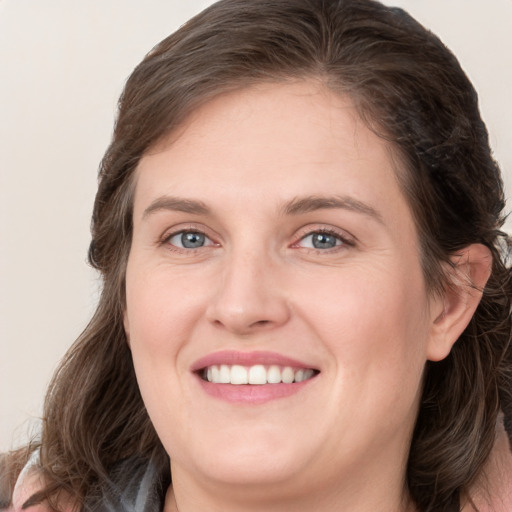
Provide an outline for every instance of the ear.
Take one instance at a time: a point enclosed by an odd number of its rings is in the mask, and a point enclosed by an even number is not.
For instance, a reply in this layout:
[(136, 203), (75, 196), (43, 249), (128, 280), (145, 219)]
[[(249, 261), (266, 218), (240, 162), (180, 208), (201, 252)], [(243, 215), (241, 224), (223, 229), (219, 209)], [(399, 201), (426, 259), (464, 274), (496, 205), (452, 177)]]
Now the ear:
[(448, 282), (442, 294), (434, 297), (431, 306), (431, 335), (428, 342), (427, 351), (427, 358), (432, 361), (438, 361), (444, 359), (469, 323), (477, 308), (482, 296), (483, 290), (491, 273), (492, 265), (492, 256), (490, 251), (486, 246), (479, 244), (473, 244), (455, 254), (451, 259), (451, 265), (447, 265)]

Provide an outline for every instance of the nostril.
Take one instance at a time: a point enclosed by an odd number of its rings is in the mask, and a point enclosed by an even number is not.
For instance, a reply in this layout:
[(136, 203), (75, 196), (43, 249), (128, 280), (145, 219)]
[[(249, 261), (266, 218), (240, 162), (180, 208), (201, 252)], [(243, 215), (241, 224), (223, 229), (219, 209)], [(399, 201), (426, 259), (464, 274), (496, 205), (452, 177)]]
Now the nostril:
[(261, 320), (254, 322), (251, 326), (251, 327), (264, 326), (265, 326), (271, 323), (269, 320)]

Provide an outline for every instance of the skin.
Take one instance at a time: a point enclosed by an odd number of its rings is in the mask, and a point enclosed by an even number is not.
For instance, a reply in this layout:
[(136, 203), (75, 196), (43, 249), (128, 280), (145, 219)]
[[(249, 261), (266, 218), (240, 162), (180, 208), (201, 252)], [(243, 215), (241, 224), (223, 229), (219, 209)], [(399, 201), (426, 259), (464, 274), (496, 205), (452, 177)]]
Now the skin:
[[(468, 287), (441, 297), (428, 295), (421, 267), (416, 227), (396, 178), (398, 170), (390, 147), (363, 124), (349, 99), (329, 92), (318, 82), (306, 81), (282, 84), (264, 84), (215, 98), (192, 114), (182, 129), (143, 157), (137, 170), (133, 239), (127, 267), (125, 326), (142, 395), (160, 439), (170, 456), (174, 488), (168, 491), (165, 510), (194, 511), (385, 511), (414, 510), (408, 500), (404, 477), (409, 444), (417, 410), (425, 361), (444, 358), (474, 312), (481, 294)], [(296, 395), (256, 405), (229, 403), (206, 394), (189, 368), (200, 358), (219, 350), (270, 351), (304, 361), (321, 372)], [(457, 270), (478, 284), (486, 282), (490, 260), (485, 248), (473, 245), (457, 258)], [(344, 198), (343, 206), (311, 208), (290, 213), (290, 205), (304, 198)], [(207, 234), (206, 245), (194, 250), (179, 247), (183, 229)], [(310, 234), (328, 229), (338, 242), (332, 249), (314, 249)], [(164, 196), (201, 202), (209, 211), (176, 209)]]

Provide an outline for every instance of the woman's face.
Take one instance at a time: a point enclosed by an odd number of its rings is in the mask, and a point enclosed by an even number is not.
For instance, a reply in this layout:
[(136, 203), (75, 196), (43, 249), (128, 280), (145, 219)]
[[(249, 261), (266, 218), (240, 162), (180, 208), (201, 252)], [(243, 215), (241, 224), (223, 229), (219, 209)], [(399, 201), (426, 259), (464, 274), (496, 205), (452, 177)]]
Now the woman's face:
[(371, 482), (370, 493), (403, 472), (418, 405), (424, 364), (429, 355), (437, 306), (426, 294), (414, 221), (396, 179), (397, 170), (388, 145), (365, 126), (349, 99), (335, 95), (314, 82), (258, 86), (219, 97), (196, 111), (175, 136), (143, 157), (137, 170), (133, 240), (127, 268), (127, 302), (125, 324), (142, 395), (155, 428), (171, 458), (174, 481), (200, 479), (203, 485), (237, 484), (290, 492), (330, 484)]

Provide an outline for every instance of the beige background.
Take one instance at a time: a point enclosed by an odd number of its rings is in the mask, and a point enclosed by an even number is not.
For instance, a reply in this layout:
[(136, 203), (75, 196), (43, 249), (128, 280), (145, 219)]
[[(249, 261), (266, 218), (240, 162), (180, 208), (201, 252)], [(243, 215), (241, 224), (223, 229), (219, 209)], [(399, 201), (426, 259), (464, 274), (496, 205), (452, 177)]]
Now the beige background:
[[(89, 220), (95, 189), (98, 163), (109, 141), (117, 99), (127, 75), (150, 48), (186, 20), (211, 2), (207, 0), (22, 0), (0, 0), (0, 451), (22, 442), (30, 430), (36, 431), (44, 390), (60, 357), (84, 327), (93, 310), (97, 295), (97, 278), (85, 263), (89, 239)], [(488, 125), (495, 154), (504, 171), (508, 191), (512, 187), (512, 0), (396, 0), (385, 3), (403, 6), (441, 37), (456, 54), (480, 93), (483, 116)]]

